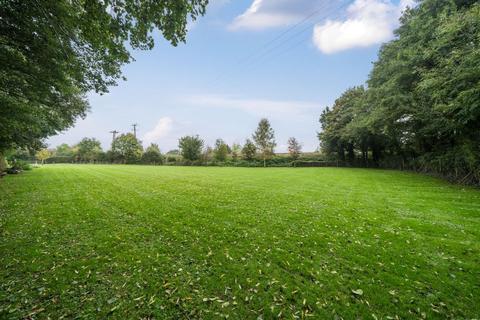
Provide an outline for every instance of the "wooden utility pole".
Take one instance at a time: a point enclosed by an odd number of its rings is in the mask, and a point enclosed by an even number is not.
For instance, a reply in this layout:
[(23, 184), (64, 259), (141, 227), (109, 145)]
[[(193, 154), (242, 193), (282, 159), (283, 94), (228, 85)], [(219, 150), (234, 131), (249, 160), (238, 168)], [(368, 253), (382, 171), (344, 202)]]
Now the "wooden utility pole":
[(112, 150), (114, 153), (115, 149), (115, 144), (116, 134), (119, 133), (118, 131), (114, 130), (109, 132), (112, 133)]
[(136, 138), (136, 129), (138, 125), (139, 124), (132, 124), (134, 137)]

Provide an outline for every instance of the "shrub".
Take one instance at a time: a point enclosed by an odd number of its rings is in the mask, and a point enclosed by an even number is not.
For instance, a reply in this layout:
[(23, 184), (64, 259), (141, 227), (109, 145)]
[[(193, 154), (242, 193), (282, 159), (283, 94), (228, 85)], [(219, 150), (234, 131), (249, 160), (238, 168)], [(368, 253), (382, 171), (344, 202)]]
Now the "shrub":
[(160, 150), (157, 144), (152, 143), (143, 154), (141, 160), (142, 163), (147, 164), (153, 164), (157, 165), (159, 164), (163, 164), (164, 158), (160, 151)]
[(17, 160), (11, 165), (11, 169), (16, 170), (25, 171), (32, 170), (32, 166), (27, 162), (22, 160)]
[(174, 162), (173, 163), (177, 161), (177, 157), (176, 156), (172, 156), (170, 155), (166, 157), (166, 162), (170, 163)]

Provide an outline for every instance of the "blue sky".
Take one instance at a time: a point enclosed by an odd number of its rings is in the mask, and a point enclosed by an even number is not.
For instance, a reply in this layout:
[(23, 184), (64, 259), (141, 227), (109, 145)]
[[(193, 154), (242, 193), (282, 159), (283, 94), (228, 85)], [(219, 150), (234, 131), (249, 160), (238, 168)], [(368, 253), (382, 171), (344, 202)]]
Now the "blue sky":
[(111, 141), (111, 130), (130, 132), (132, 123), (139, 123), (138, 135), (146, 147), (150, 142), (158, 143), (163, 152), (177, 148), (178, 138), (188, 134), (199, 134), (208, 145), (213, 145), (216, 138), (222, 138), (228, 143), (242, 143), (251, 136), (260, 118), (267, 116), (276, 132), (277, 152), (285, 152), (287, 139), (294, 135), (303, 145), (304, 151), (314, 151), (319, 144), (316, 135), (320, 127), (318, 121), (321, 111), (330, 104), (347, 88), (364, 83), (381, 44), (391, 39), (401, 11), (411, 1), (375, 0), (212, 0), (205, 16), (190, 24), (187, 43), (173, 47), (156, 34), (156, 47), (151, 51), (134, 51), (136, 61), (124, 67), (124, 75), (128, 78), (104, 96), (89, 94), (91, 111), (85, 120), (79, 120), (75, 127), (49, 139), (48, 143), (52, 148), (62, 143), (76, 144), (82, 137), (95, 137), (101, 141), (104, 149), (109, 149)]

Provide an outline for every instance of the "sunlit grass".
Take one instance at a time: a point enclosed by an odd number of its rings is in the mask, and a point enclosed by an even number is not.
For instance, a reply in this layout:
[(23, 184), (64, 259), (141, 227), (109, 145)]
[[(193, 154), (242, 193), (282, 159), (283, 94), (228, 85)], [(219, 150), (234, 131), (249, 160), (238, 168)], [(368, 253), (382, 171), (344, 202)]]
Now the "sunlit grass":
[(129, 166), (51, 165), (15, 176), (9, 176), (0, 181), (0, 318), (99, 318), (214, 319), (224, 317), (232, 319), (333, 317), (374, 319), (401, 318), (478, 318), (480, 314), (480, 194), (478, 190), (454, 186), (433, 178), (402, 172), (359, 169), (315, 168), (214, 168)]

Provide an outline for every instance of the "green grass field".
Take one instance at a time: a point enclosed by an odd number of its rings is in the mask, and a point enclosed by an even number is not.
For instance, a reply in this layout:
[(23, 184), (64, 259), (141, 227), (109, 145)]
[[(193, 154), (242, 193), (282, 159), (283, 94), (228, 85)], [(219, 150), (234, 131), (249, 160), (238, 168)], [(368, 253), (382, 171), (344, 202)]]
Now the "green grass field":
[(34, 318), (193, 319), (228, 319), (315, 318), (323, 319), (480, 318), (480, 191), (451, 185), (434, 178), (402, 172), (360, 169), (318, 168), (227, 168), (69, 165), (50, 165), (16, 176), (8, 176), (0, 181), (0, 319)]

